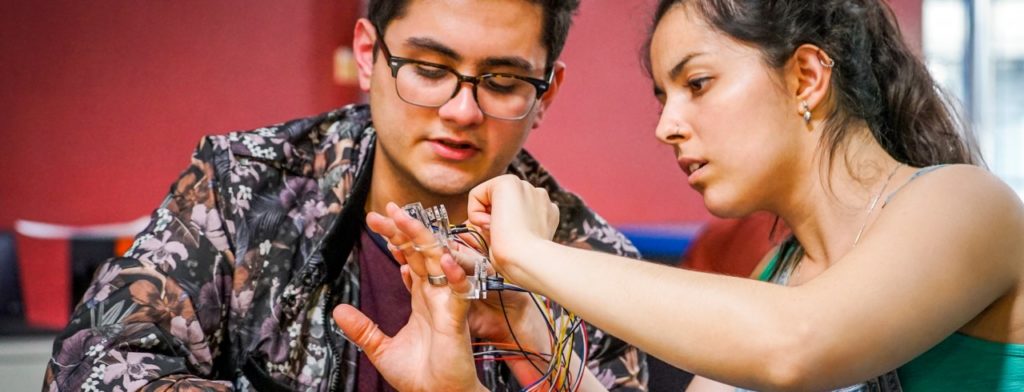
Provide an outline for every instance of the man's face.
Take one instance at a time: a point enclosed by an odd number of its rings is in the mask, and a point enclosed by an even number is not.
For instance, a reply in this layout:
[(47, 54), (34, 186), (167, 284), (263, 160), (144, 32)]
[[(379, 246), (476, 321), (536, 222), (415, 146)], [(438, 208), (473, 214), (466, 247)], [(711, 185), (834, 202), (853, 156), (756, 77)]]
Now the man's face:
[[(361, 20), (356, 30), (355, 48), (360, 64), (361, 87), (369, 93), (373, 121), (378, 134), (378, 147), (374, 170), (375, 184), (379, 176), (384, 176), (407, 197), (425, 201), (464, 196), (472, 187), (503, 172), (523, 145), (530, 130), (534, 127), (557, 87), (553, 87), (521, 120), (502, 120), (483, 113), (474, 98), (472, 83), (461, 83), (456, 95), (438, 108), (419, 107), (405, 101), (396, 93), (396, 82), (382, 52), (377, 49), (375, 62), (372, 58), (373, 49), (366, 46), (382, 38), (393, 56), (448, 66), (460, 74), (472, 76), (490, 73), (502, 73), (544, 79), (547, 51), (541, 41), (542, 10), (539, 5), (523, 0), (412, 0), (401, 18), (392, 20), (381, 38), (367, 20)], [(561, 79), (561, 66), (555, 78)]]

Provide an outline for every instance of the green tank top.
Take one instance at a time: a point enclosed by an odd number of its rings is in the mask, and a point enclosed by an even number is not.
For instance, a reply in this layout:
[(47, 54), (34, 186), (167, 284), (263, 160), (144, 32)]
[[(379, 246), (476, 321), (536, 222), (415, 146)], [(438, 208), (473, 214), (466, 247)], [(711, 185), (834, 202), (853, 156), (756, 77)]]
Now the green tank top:
[[(992, 342), (957, 332), (945, 339), (929, 350), (897, 369), (898, 385), (905, 391), (1024, 391), (1024, 344)], [(792, 237), (783, 243), (760, 275), (758, 280), (786, 285), (790, 275), (802, 255), (802, 249), (797, 241)], [(910, 178), (907, 183), (921, 175), (941, 167), (933, 166), (921, 169)], [(891, 384), (891, 380), (879, 379), (878, 384)], [(864, 390), (878, 390), (869, 385)], [(887, 202), (902, 186), (887, 198)], [(875, 383), (869, 379), (868, 384)]]
[(899, 380), (906, 391), (1024, 391), (1024, 344), (1013, 344), (988, 341), (959, 333), (955, 333), (934, 347), (898, 369)]
[[(996, 391), (1001, 392), (1024, 391), (1024, 344), (1003, 343), (984, 340), (957, 332), (945, 339), (929, 350), (897, 369), (898, 383), (903, 391)], [(799, 257), (800, 247), (792, 237), (784, 243), (759, 277), (759, 280), (784, 285), (796, 263), (786, 263)]]

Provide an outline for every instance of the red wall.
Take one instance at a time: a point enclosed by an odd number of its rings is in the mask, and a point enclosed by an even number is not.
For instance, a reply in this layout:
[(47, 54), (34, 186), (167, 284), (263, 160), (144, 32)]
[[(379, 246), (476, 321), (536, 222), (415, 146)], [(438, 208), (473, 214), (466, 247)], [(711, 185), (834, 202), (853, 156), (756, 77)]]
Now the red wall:
[[(53, 0), (44, 2), (0, 2), (0, 228), (9, 228), (16, 218), (74, 224), (127, 221), (149, 213), (161, 199), (173, 178), (187, 165), (188, 155), (201, 135), (253, 127), (320, 111), (358, 99), (357, 89), (336, 87), (331, 80), (331, 53), (339, 44), (351, 42), (352, 23), (359, 12), (360, 0), (100, 1)], [(651, 1), (584, 1), (563, 57), (568, 66), (566, 84), (545, 125), (534, 133), (528, 145), (554, 174), (614, 223), (641, 223), (703, 221), (708, 217), (698, 196), (687, 188), (668, 148), (660, 145), (652, 135), (657, 115), (650, 84), (639, 67), (639, 46), (646, 33)], [(920, 42), (920, 0), (894, 1), (912, 40)]]
[(358, 99), (358, 90), (331, 84), (331, 53), (341, 42), (351, 42), (351, 27), (361, 8), (358, 1), (302, 0), (298, 1), (254, 0), (100, 1), (53, 0), (42, 2), (4, 1), (0, 8), (0, 126), (0, 228), (10, 227), (17, 218), (73, 224), (127, 221), (147, 214), (158, 204), (173, 179), (187, 165), (190, 152), (203, 134), (257, 126), (322, 111), (343, 102)]

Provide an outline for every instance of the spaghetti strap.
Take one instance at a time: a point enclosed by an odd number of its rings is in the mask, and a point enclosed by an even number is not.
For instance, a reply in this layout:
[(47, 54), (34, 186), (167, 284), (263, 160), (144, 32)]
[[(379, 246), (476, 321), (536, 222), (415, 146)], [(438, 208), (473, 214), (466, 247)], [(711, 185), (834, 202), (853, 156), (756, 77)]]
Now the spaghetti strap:
[(940, 164), (938, 165), (928, 166), (919, 169), (905, 182), (898, 188), (888, 195), (882, 207), (889, 203), (889, 201), (907, 185), (912, 181), (919, 177), (923, 175), (944, 167), (948, 164)]

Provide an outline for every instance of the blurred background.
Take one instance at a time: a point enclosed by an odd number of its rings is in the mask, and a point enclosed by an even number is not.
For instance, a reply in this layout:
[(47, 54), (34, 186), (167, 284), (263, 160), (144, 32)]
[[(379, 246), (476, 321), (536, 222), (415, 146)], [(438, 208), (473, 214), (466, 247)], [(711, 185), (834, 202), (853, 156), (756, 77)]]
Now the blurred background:
[[(102, 1), (0, 1), (0, 377), (7, 390), (38, 390), (55, 331), (63, 326), (98, 262), (123, 251), (189, 160), (190, 154), (202, 135), (251, 128), (321, 112), (363, 99), (356, 85), (350, 48), (353, 22), (364, 13), (362, 0)], [(535, 131), (526, 145), (564, 185), (575, 191), (612, 223), (624, 229), (650, 259), (680, 265), (685, 250), (712, 220), (697, 194), (688, 188), (669, 150), (654, 138), (657, 108), (639, 60), (654, 0), (584, 0), (562, 57), (568, 66), (565, 84), (543, 127)], [(891, 0), (907, 40), (925, 58), (932, 72), (962, 105), (962, 113), (973, 122), (989, 167), (1022, 194), (1024, 188), (1024, 67), (1024, 0)], [(651, 385), (671, 385), (676, 376), (659, 372)]]

